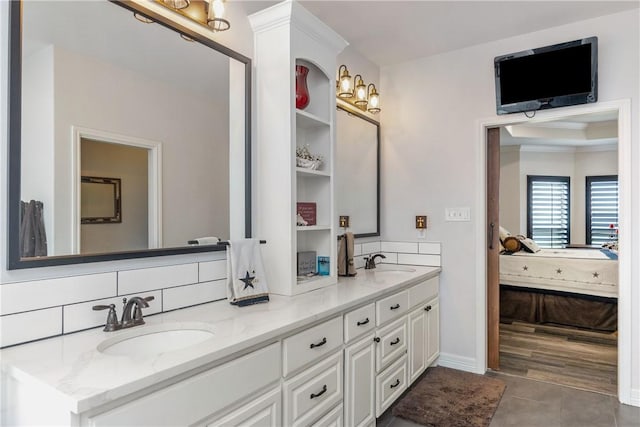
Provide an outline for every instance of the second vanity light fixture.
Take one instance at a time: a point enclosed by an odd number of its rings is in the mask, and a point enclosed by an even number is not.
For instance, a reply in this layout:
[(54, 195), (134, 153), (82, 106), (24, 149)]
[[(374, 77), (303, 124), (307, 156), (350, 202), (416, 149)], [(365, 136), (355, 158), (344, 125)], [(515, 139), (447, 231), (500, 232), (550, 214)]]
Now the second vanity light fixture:
[(373, 114), (380, 113), (380, 103), (379, 94), (374, 84), (370, 83), (367, 87), (360, 73), (354, 76), (353, 83), (346, 65), (341, 65), (338, 70), (337, 93), (337, 97), (355, 106), (364, 111), (368, 111)]
[[(154, 0), (158, 3), (206, 27), (215, 32), (221, 32), (230, 29), (230, 22), (224, 18), (225, 11), (224, 0)], [(139, 14), (133, 14), (141, 21), (147, 23), (153, 22), (153, 21)], [(182, 37), (187, 40), (191, 41), (188, 37)]]

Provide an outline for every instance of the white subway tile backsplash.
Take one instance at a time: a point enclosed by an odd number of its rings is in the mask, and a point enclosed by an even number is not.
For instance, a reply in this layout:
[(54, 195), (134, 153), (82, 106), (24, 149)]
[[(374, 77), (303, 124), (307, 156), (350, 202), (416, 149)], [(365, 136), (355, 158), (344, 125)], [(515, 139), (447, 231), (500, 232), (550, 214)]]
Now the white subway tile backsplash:
[(418, 242), (381, 242), (381, 251), (384, 252), (412, 253), (418, 253)]
[(354, 244), (354, 256), (362, 255), (362, 244)]
[(357, 269), (362, 268), (365, 266), (364, 256), (355, 256), (354, 259), (354, 264)]
[(171, 310), (204, 303), (226, 298), (226, 280), (213, 281), (184, 286), (163, 289), (163, 305), (165, 311)]
[(62, 307), (56, 307), (47, 309), (32, 311), (0, 317), (0, 347), (12, 345), (58, 335), (62, 333)]
[(0, 314), (3, 315), (34, 310), (85, 301), (98, 299), (117, 295), (116, 288), (116, 272), (106, 273), (26, 282), (8, 283), (0, 286)]
[(142, 295), (133, 294), (122, 296), (115, 296), (111, 298), (92, 301), (77, 304), (69, 305), (63, 307), (64, 318), (63, 329), (64, 333), (68, 333), (99, 326), (105, 324), (107, 317), (108, 310), (96, 311), (91, 308), (95, 305), (104, 305), (115, 304), (118, 319), (122, 319), (123, 297), (129, 298), (135, 296), (142, 296), (144, 297), (153, 296), (154, 300), (148, 302), (149, 308), (143, 308), (143, 315), (149, 315), (162, 312), (162, 292), (159, 290), (151, 292), (146, 292)]
[(198, 264), (194, 263), (192, 264), (186, 264), (144, 269), (123, 271), (118, 272), (118, 295), (124, 295), (138, 293), (175, 286), (198, 283)]
[(207, 262), (203, 262), (199, 263), (199, 282), (203, 282), (224, 279), (227, 275), (226, 267), (227, 263), (225, 258), (224, 260), (220, 260)]
[(434, 266), (438, 267), (441, 266), (440, 255), (409, 254), (398, 254), (398, 264), (405, 264), (427, 266)]
[(377, 242), (372, 242), (362, 243), (362, 254), (364, 254), (377, 253), (381, 251), (381, 245), (379, 241), (375, 241)]
[(377, 258), (376, 262), (378, 263), (397, 264), (398, 262), (398, 255), (397, 253), (383, 252), (382, 253), (387, 258), (381, 259)]
[(421, 254), (425, 254), (440, 255), (441, 253), (441, 247), (440, 243), (434, 242), (420, 242), (419, 245), (419, 253)]
[[(0, 286), (0, 347), (12, 345), (103, 325), (107, 315), (107, 311), (93, 311), (91, 306), (101, 304), (115, 304), (119, 319), (122, 315), (122, 297), (154, 295), (149, 308), (144, 309), (145, 315), (149, 315), (226, 298), (226, 259), (213, 259), (209, 259), (183, 264), (135, 269), (61, 278), (9, 283)], [(378, 263), (441, 266), (441, 245), (436, 242), (416, 242), (375, 241), (354, 244), (354, 265), (361, 270), (364, 266), (364, 257), (370, 254), (383, 253), (387, 258), (377, 260)]]

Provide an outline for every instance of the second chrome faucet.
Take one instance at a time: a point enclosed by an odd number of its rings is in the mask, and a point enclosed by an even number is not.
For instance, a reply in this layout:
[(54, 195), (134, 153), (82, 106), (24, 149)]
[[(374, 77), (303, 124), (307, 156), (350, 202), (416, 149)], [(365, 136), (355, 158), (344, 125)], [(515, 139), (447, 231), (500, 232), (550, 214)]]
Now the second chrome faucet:
[(123, 297), (123, 311), (121, 321), (118, 321), (115, 304), (105, 305), (99, 305), (93, 306), (93, 310), (103, 310), (108, 309), (107, 321), (103, 330), (108, 332), (144, 324), (142, 308), (150, 307), (149, 306), (148, 302), (154, 300), (154, 296), (142, 297), (137, 296), (129, 299)]

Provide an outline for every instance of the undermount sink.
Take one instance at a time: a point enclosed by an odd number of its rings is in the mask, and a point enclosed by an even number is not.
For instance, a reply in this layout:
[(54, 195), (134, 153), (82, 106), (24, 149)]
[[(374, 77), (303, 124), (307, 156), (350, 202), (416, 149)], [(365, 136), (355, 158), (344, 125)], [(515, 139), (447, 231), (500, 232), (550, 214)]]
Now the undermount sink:
[(122, 332), (118, 335), (108, 339), (99, 344), (97, 348), (100, 353), (117, 356), (134, 356), (139, 357), (152, 356), (168, 352), (179, 350), (196, 345), (213, 337), (214, 335), (213, 331), (209, 330), (204, 326), (186, 325), (155, 325), (151, 326), (142, 326), (128, 331)]
[(390, 264), (378, 264), (375, 269), (369, 270), (375, 273), (411, 273), (416, 271), (415, 269), (407, 266)]

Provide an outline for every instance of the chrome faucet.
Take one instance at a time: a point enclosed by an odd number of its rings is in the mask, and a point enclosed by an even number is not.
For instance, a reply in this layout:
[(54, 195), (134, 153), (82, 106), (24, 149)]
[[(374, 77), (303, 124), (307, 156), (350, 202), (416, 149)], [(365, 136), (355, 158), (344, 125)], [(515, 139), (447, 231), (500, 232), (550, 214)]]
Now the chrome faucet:
[(376, 267), (375, 258), (379, 257), (385, 260), (386, 256), (380, 253), (378, 253), (364, 258), (365, 264), (365, 269), (375, 269)]
[(129, 299), (124, 298), (123, 301), (124, 306), (122, 315), (121, 326), (122, 328), (126, 328), (138, 325), (141, 325), (145, 323), (143, 319), (142, 308), (146, 308), (149, 307), (148, 301), (154, 300), (154, 296), (151, 296), (144, 298), (136, 296)]

